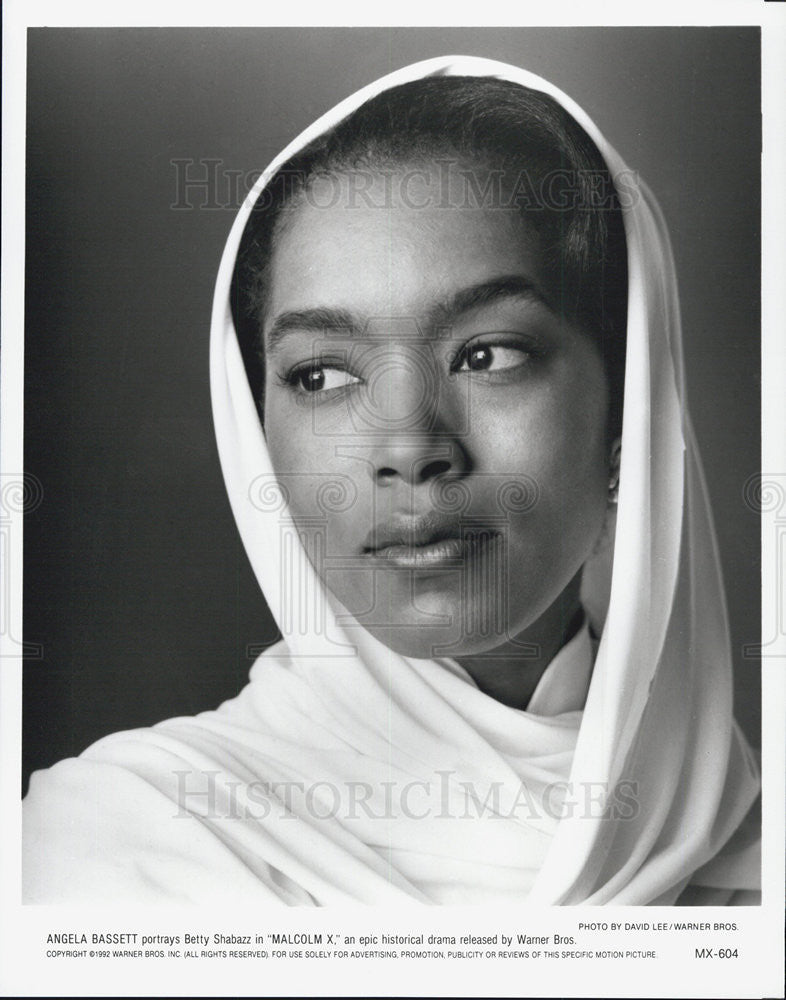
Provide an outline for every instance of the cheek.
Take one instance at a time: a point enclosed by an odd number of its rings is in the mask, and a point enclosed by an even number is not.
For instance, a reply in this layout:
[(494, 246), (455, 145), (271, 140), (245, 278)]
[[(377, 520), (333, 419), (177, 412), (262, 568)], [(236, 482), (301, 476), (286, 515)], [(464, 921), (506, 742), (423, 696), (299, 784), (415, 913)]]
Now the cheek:
[(270, 458), (275, 472), (280, 475), (291, 473), (299, 469), (303, 461), (309, 454), (309, 442), (299, 430), (297, 426), (287, 422), (279, 416), (274, 405), (269, 405), (265, 414), (265, 425), (264, 432)]
[(577, 391), (559, 399), (549, 409), (548, 418), (541, 439), (541, 445), (549, 473), (548, 481), (568, 504), (579, 506), (584, 502), (594, 506), (600, 501), (605, 504), (608, 469), (605, 398), (599, 394), (583, 393), (578, 386)]
[(346, 445), (346, 436), (339, 438), (314, 432), (310, 418), (292, 421), (291, 416), (284, 420), (273, 418), (266, 422), (266, 440), (276, 480), (286, 496), (290, 510), (310, 554), (318, 548), (325, 555), (350, 554), (358, 549), (358, 525), (370, 525), (369, 476), (360, 463), (349, 462), (338, 454), (340, 444)]
[(314, 516), (318, 514), (320, 489), (330, 472), (328, 449), (320, 450), (312, 433), (308, 432), (308, 422), (281, 419), (272, 407), (273, 412), (266, 413), (265, 435), (271, 462), (278, 484), (282, 487), (293, 515)]
[(606, 382), (601, 369), (590, 366), (589, 376), (582, 376), (580, 366), (544, 383), (531, 391), (512, 393), (506, 404), (476, 408), (471, 423), (472, 449), (482, 468), (495, 476), (526, 477), (526, 487), (535, 498), (534, 505), (519, 524), (528, 536), (528, 545), (556, 546), (576, 559), (591, 552), (604, 523), (608, 499), (607, 398)]

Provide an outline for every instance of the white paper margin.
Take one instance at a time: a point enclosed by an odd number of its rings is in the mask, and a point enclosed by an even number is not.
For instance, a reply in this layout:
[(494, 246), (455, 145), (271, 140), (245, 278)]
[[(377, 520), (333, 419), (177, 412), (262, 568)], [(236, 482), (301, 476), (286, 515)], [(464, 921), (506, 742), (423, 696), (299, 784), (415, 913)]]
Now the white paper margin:
[[(62, 964), (41, 961), (43, 939), (49, 930), (180, 929), (258, 927), (260, 931), (320, 932), (387, 925), (390, 929), (464, 933), (489, 927), (489, 916), (463, 908), (419, 909), (382, 915), (372, 911), (282, 911), (281, 916), (242, 911), (204, 914), (192, 909), (124, 907), (121, 913), (74, 907), (22, 907), (19, 903), (20, 811), (18, 797), (21, 750), (21, 663), (12, 655), (21, 632), (21, 550), (14, 553), (6, 600), (0, 669), (0, 797), (3, 819), (0, 883), (0, 994), (5, 995), (222, 995), (709, 996), (783, 996), (784, 746), (786, 639), (774, 625), (786, 616), (786, 551), (776, 511), (763, 516), (763, 635), (778, 633), (763, 662), (765, 904), (760, 908), (682, 910), (683, 919), (740, 921), (739, 947), (744, 956), (736, 963), (676, 961), (654, 968), (619, 960), (595, 977), (575, 963), (493, 966), (483, 963), (398, 963), (381, 967), (375, 962), (292, 962), (288, 964), (151, 962)], [(0, 458), (2, 475), (16, 475), (23, 469), (22, 426), (24, 248), (25, 33), (27, 26), (192, 25), (260, 25), (263, 8), (259, 4), (138, 2), (133, 4), (7, 0), (3, 13), (3, 124), (2, 355)], [(786, 232), (786, 3), (751, 0), (684, 0), (655, 6), (608, 2), (602, 8), (605, 25), (760, 25), (762, 29), (764, 138), (763, 177), (763, 475), (786, 474), (786, 288), (783, 246)], [(265, 25), (305, 25), (344, 25), (597, 25), (588, 4), (553, 1), (539, 6), (400, 3), (396, 6), (264, 7)], [(570, 933), (582, 915), (601, 920), (665, 919), (671, 909), (595, 909), (565, 908), (543, 915), (520, 910), (497, 911), (493, 922), (536, 934), (539, 923), (553, 933)], [(21, 512), (10, 521), (10, 538), (21, 540)]]

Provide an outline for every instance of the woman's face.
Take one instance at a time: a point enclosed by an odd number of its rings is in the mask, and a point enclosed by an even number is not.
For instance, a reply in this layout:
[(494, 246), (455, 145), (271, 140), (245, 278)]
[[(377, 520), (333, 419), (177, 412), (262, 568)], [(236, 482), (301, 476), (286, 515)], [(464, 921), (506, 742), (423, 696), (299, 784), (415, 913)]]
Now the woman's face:
[(607, 429), (608, 389), (600, 352), (587, 334), (563, 318), (546, 288), (537, 237), (513, 210), (436, 202), (422, 177), (403, 172), (363, 178), (361, 198), (356, 178), (341, 177), (326, 198), (324, 189), (299, 203), (280, 232), (272, 260), (263, 329), (266, 358), (265, 431), (272, 461), (317, 572), (351, 615), (390, 648), (413, 657), (474, 655), (511, 647), (566, 590), (594, 548), (605, 519), (609, 480)]

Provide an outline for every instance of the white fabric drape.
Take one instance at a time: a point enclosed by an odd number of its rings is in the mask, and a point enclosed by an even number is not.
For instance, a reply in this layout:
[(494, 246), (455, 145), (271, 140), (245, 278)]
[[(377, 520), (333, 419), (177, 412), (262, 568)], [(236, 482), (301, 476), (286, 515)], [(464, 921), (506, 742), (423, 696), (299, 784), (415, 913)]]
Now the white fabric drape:
[[(608, 557), (588, 568), (586, 606), (597, 615), (608, 607), (583, 711), (592, 653), (586, 628), (551, 663), (527, 712), (507, 708), (482, 694), (455, 663), (401, 658), (360, 628), (343, 628), (300, 544), (276, 485), (233, 326), (228, 295), (239, 242), (253, 203), (277, 167), (310, 140), (385, 88), (433, 74), (500, 77), (552, 95), (594, 139), (614, 177), (626, 167), (578, 106), (545, 81), (514, 67), (474, 57), (445, 57), (409, 66), (360, 91), (313, 124), (270, 165), (235, 221), (219, 268), (212, 319), (210, 367), (215, 426), (225, 483), (246, 552), (286, 641), (257, 661), (248, 688), (216, 712), (107, 738), (79, 757), (35, 776), (26, 808), (29, 899), (113, 897), (203, 899), (241, 892), (287, 903), (385, 902), (672, 903), (690, 883), (726, 892), (705, 899), (722, 902), (733, 891), (757, 888), (756, 851), (738, 831), (758, 793), (757, 764), (732, 719), (730, 653), (722, 581), (704, 482), (684, 403), (677, 288), (666, 227), (649, 190), (627, 173), (625, 220), (629, 257), (628, 339), (621, 471), (612, 579)], [(588, 808), (592, 790), (624, 794), (612, 809)], [(572, 795), (578, 803), (558, 819), (557, 804)], [(48, 817), (55, 808), (65, 817), (56, 831)]]

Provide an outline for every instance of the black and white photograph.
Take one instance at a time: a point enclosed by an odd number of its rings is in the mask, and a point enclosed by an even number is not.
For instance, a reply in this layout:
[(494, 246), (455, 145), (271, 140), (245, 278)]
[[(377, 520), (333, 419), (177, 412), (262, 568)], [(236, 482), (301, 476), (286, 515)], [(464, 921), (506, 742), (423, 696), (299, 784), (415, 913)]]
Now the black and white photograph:
[[(556, 965), (599, 983), (614, 961), (637, 971), (633, 995), (769, 995), (782, 933), (766, 917), (782, 911), (782, 841), (765, 824), (782, 803), (783, 771), (768, 786), (766, 703), (781, 718), (783, 633), (766, 525), (782, 531), (785, 475), (761, 456), (768, 355), (762, 332), (763, 276), (763, 75), (769, 67), (760, 23), (449, 27), (41, 23), (27, 26), (17, 104), (24, 109), (24, 204), (18, 207), (19, 352), (4, 352), (3, 570), (5, 651), (15, 670), (14, 767), (3, 744), (3, 800), (14, 801), (13, 906), (37, 933), (25, 946), (52, 982), (160, 972), (159, 996), (182, 989), (179, 967), (223, 996), (244, 988), (220, 973), (273, 977), (267, 995), (313, 994), (310, 962), (380, 978), (365, 995), (451, 995), (500, 971), (502, 984), (466, 995), (522, 995), (518, 976), (533, 974), (556, 995), (602, 995), (552, 981)], [(407, 990), (401, 967), (421, 963), (450, 977)], [(705, 982), (668, 986), (667, 949)], [(232, 911), (260, 925), (223, 934)], [(769, 961), (750, 951), (756, 935)]]

